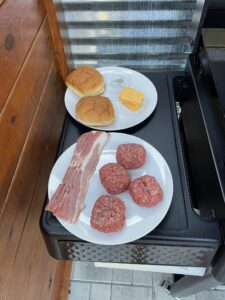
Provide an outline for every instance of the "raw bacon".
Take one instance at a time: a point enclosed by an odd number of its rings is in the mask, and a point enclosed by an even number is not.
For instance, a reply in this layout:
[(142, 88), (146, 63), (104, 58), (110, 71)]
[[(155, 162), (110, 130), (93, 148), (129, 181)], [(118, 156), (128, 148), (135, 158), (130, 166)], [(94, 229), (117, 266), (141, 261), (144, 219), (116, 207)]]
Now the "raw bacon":
[(109, 137), (109, 134), (105, 132), (91, 131), (80, 136), (77, 142), (76, 148), (73, 155), (72, 159), (61, 184), (58, 187), (50, 201), (47, 205), (45, 209), (52, 212), (55, 216), (63, 219), (71, 223), (75, 223), (78, 219), (81, 212), (85, 206), (85, 198), (88, 188), (88, 183), (90, 178), (94, 172), (100, 157), (102, 151)]

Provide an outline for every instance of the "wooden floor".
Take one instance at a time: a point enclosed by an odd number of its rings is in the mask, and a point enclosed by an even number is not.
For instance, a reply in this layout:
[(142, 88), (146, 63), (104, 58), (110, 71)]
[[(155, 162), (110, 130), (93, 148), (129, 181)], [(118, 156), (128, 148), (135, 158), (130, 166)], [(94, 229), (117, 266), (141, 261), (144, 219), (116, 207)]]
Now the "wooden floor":
[[(161, 286), (161, 284), (164, 280), (168, 280), (172, 281), (172, 275), (163, 273), (155, 273), (139, 271), (121, 270), (106, 268), (97, 268), (91, 263), (85, 263), (77, 262), (73, 264), (73, 269), (71, 274), (70, 291), (68, 298), (68, 300), (131, 300), (171, 300), (176, 298), (170, 296)], [(209, 290), (182, 299), (191, 300), (225, 300), (225, 291), (217, 290)]]

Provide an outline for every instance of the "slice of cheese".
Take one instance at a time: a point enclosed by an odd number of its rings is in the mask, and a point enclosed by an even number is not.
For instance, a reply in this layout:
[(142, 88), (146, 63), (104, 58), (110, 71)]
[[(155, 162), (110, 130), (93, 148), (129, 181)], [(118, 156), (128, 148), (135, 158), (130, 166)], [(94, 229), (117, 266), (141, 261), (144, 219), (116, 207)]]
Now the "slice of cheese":
[(137, 111), (141, 106), (144, 100), (144, 93), (130, 87), (124, 87), (121, 91), (119, 95), (119, 100), (129, 109), (133, 111)]

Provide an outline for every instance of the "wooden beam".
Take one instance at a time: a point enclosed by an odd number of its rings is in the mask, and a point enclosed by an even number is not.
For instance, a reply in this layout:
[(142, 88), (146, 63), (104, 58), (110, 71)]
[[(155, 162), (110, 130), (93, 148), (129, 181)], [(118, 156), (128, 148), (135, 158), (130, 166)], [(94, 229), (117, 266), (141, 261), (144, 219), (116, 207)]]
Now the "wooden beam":
[(57, 19), (53, 2), (53, 0), (44, 0), (44, 2), (45, 6), (51, 33), (56, 59), (59, 67), (60, 72), (64, 82), (67, 76), (68, 72), (68, 68), (67, 59), (65, 54), (63, 45), (60, 33)]

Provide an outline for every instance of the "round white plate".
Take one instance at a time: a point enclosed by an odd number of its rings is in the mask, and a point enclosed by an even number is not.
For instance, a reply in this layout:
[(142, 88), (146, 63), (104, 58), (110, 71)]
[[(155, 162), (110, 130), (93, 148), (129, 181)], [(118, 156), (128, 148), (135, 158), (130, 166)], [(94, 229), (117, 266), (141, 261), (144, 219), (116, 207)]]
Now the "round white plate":
[[(151, 115), (155, 108), (157, 103), (157, 98), (158, 98), (156, 89), (153, 83), (146, 77), (142, 74), (136, 71), (130, 69), (119, 67), (102, 67), (96, 69), (103, 75), (105, 82), (105, 89), (102, 95), (108, 97), (112, 102), (114, 107), (115, 113), (115, 121), (110, 125), (104, 127), (100, 127), (88, 126), (88, 127), (101, 130), (108, 131), (113, 131), (125, 129), (132, 127), (142, 122)], [(121, 89), (126, 86), (129, 86), (140, 91), (144, 93), (144, 101), (141, 107), (138, 111), (134, 112), (130, 110), (119, 101), (119, 94)], [(67, 88), (65, 95), (65, 105), (67, 110), (72, 117), (79, 122), (82, 123), (82, 122), (75, 114), (75, 107), (79, 99), (71, 90)]]
[[(137, 240), (151, 231), (163, 220), (171, 204), (173, 192), (173, 182), (170, 170), (165, 160), (159, 152), (152, 146), (143, 140), (134, 136), (120, 133), (110, 133), (110, 138), (104, 148), (94, 174), (90, 179), (89, 186), (85, 201), (86, 207), (81, 213), (79, 219), (74, 225), (59, 218), (57, 218), (62, 225), (71, 233), (84, 240), (98, 244), (109, 245), (114, 245), (121, 244)], [(126, 222), (124, 227), (120, 232), (114, 233), (103, 233), (96, 230), (91, 227), (90, 222), (91, 213), (95, 202), (98, 197), (107, 193), (100, 181), (99, 176), (99, 169), (105, 164), (111, 162), (116, 162), (115, 154), (118, 145), (124, 143), (138, 143), (144, 146), (147, 152), (147, 158), (144, 166), (138, 169), (128, 171), (132, 179), (148, 174), (154, 176), (157, 180), (162, 188), (164, 195), (163, 200), (153, 208), (146, 208), (140, 207), (133, 202), (128, 192), (122, 193), (116, 196), (125, 201), (126, 211)], [(59, 157), (54, 166), (50, 175), (48, 186), (48, 195), (50, 200), (61, 181), (70, 163), (76, 144), (73, 144)]]

